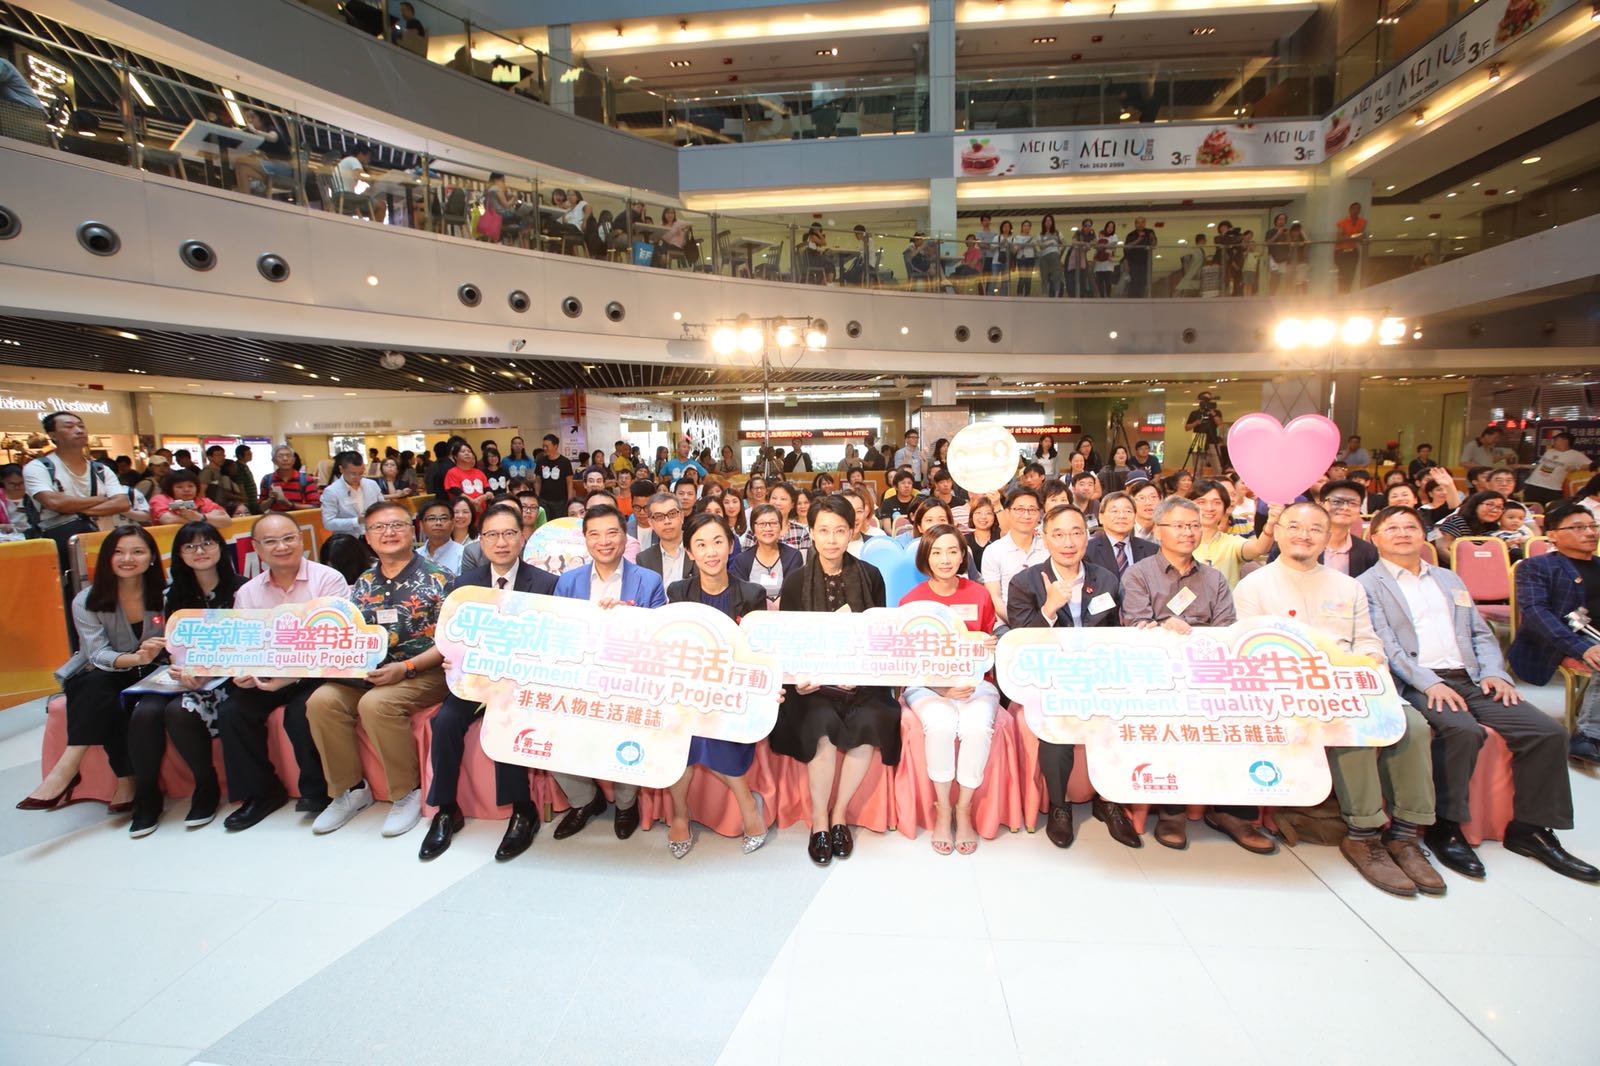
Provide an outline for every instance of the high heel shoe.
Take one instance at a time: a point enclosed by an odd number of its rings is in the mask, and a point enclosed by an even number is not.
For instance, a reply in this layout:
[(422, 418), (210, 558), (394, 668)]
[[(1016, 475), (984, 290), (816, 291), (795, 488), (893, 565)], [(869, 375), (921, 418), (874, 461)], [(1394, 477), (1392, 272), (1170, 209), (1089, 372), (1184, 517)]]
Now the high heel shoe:
[(695, 845), (695, 833), (691, 827), (689, 840), (680, 842), (667, 840), (669, 851), (675, 859), (682, 860)]
[(27, 811), (46, 811), (60, 808), (70, 804), (73, 791), (81, 782), (81, 774), (75, 774), (64, 790), (55, 797), (41, 799), (29, 797), (25, 798), (16, 805), (17, 809)]
[[(757, 837), (747, 834), (743, 836), (742, 850), (744, 854), (749, 854), (760, 848), (766, 843), (771, 827), (766, 827)], [(765, 816), (764, 801), (760, 794), (756, 794), (755, 798), (759, 816), (764, 827), (767, 825)]]

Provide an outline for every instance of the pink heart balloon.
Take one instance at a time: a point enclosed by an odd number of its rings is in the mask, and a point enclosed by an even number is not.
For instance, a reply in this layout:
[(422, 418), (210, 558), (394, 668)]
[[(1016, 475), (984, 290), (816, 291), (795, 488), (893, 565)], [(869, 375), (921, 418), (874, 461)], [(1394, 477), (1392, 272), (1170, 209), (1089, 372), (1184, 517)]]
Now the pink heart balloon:
[(1323, 415), (1301, 415), (1285, 426), (1269, 414), (1256, 412), (1242, 416), (1233, 423), (1227, 434), (1231, 462), (1246, 484), (1263, 500), (1269, 503), (1290, 503), (1325, 473), (1337, 454), (1342, 439), (1339, 426)]

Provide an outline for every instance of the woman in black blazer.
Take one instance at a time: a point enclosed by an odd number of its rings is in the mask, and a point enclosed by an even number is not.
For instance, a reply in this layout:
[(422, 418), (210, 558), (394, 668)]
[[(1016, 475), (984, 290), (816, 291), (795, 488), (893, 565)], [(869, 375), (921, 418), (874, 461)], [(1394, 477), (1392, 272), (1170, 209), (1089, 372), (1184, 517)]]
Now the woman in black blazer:
[[(760, 586), (730, 575), (727, 561), (734, 540), (731, 529), (722, 514), (714, 511), (693, 515), (684, 528), (684, 543), (695, 568), (693, 574), (667, 587), (668, 602), (702, 603), (720, 611), (736, 623), (747, 613), (767, 609), (767, 595)], [(742, 849), (747, 855), (761, 847), (768, 837), (765, 813), (760, 798), (753, 794), (746, 779), (755, 754), (755, 745), (693, 736), (685, 774), (668, 790), (673, 802), (666, 841), (674, 858), (685, 858), (695, 842), (689, 823), (688, 791), (697, 766), (702, 766), (728, 786), (739, 806), (745, 825)]]
[[(897, 765), (901, 754), (900, 707), (892, 688), (880, 686), (851, 686), (807, 684), (787, 686), (784, 703), (769, 741), (772, 750), (807, 764), (813, 829), (807, 853), (817, 865), (827, 866), (834, 857), (848, 858), (853, 850), (853, 838), (845, 821), (847, 805), (867, 773), (873, 748), (878, 748), (885, 766)], [(809, 562), (784, 578), (781, 600), (782, 611), (857, 612), (886, 605), (885, 583), (878, 569), (847, 554), (856, 519), (854, 506), (840, 495), (816, 499), (808, 513), (814, 547)], [(836, 767), (843, 762), (836, 799), (830, 804)]]

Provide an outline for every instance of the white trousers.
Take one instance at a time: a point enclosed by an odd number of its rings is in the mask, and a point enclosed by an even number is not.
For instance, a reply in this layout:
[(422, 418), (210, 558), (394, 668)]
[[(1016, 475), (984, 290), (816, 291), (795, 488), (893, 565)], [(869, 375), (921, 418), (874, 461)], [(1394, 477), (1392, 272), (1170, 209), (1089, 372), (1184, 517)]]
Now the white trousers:
[(925, 752), (930, 779), (936, 784), (948, 784), (953, 778), (964, 788), (975, 789), (981, 785), (988, 758), (1000, 694), (990, 682), (979, 683), (970, 699), (955, 702), (930, 689), (922, 688), (909, 689), (906, 694), (907, 702), (922, 723), (925, 736)]

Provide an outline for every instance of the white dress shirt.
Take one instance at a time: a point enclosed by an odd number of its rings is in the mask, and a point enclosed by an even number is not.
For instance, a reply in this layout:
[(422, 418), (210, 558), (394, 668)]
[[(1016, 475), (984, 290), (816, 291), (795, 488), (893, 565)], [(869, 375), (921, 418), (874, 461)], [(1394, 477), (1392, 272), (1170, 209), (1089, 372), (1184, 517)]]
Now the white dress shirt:
[(606, 599), (620, 600), (622, 592), (622, 575), (623, 569), (620, 563), (610, 578), (602, 580), (597, 569), (592, 571), (591, 576), (590, 602), (598, 603)]
[[(512, 562), (503, 572), (496, 568), (494, 564), (490, 562), (490, 588), (509, 591), (515, 588), (520, 560), (513, 558)], [(620, 583), (620, 567), (619, 569), (619, 585)]]
[(1429, 670), (1460, 670), (1465, 668), (1458, 645), (1451, 607), (1441, 586), (1429, 575), (1430, 565), (1422, 560), (1417, 575), (1387, 560), (1379, 560), (1395, 579), (1402, 593), (1418, 643), (1418, 665)]
[(664, 545), (661, 545), (662, 563), (662, 578), (664, 586), (669, 586), (673, 583), (683, 579), (687, 555), (686, 548), (680, 540), (679, 549), (674, 553), (667, 550)]

